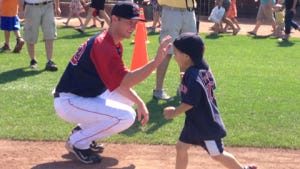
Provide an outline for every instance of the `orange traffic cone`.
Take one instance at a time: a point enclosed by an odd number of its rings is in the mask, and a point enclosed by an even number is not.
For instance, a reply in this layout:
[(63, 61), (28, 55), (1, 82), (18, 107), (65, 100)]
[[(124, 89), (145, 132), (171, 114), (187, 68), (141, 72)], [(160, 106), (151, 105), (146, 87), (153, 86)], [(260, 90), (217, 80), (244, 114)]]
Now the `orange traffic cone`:
[(144, 25), (143, 25), (144, 23), (140, 21), (137, 25), (137, 27), (134, 41), (135, 41), (134, 51), (133, 54), (131, 66), (130, 70), (134, 70), (143, 66), (148, 63), (148, 56), (147, 52), (146, 41)]
[[(145, 22), (141, 22), (143, 25), (144, 32), (143, 30), (144, 34), (145, 38), (146, 36), (146, 43), (150, 43), (149, 39), (148, 39), (146, 26)], [(144, 13), (144, 9), (142, 8), (140, 8), (140, 13), (139, 17), (143, 18), (144, 20), (145, 18)], [(131, 43), (135, 43), (135, 39), (133, 39)], [(137, 26), (138, 28), (138, 25)], [(137, 28), (136, 29), (137, 31)]]
[[(148, 39), (146, 26), (145, 22), (142, 22), (144, 31), (145, 32), (146, 42), (149, 43), (150, 43), (149, 39)], [(145, 19), (144, 10), (143, 8), (140, 8), (140, 17), (144, 19)]]

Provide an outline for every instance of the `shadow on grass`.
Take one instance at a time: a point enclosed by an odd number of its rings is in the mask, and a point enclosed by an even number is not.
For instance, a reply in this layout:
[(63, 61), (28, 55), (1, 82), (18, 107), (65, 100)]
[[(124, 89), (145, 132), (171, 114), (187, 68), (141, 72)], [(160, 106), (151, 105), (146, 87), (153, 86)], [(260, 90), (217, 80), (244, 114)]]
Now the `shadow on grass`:
[(281, 47), (290, 47), (294, 45), (295, 43), (290, 41), (282, 40), (283, 41), (278, 41), (278, 46)]
[(150, 36), (159, 35), (161, 33), (159, 32), (155, 32), (151, 31), (147, 33), (149, 37)]
[(112, 167), (118, 165), (119, 161), (117, 159), (110, 157), (102, 157), (102, 159), (101, 163), (98, 164), (88, 165), (81, 162), (72, 154), (68, 153), (70, 154), (64, 154), (62, 157), (62, 158), (67, 159), (69, 159), (69, 161), (57, 161), (40, 164), (37, 165), (31, 168), (32, 169), (75, 169), (73, 168), (80, 169), (97, 169), (101, 168), (106, 169), (135, 169), (136, 167), (132, 164), (128, 166), (124, 167)]
[[(253, 36), (252, 39), (257, 39), (258, 40), (262, 39), (266, 39), (270, 37), (270, 35), (255, 35), (257, 36)], [(249, 36), (250, 36), (250, 35), (249, 34)]]
[(69, 26), (65, 27), (67, 26), (63, 27), (65, 26), (61, 26), (57, 28), (63, 30), (69, 29), (70, 32), (72, 32), (72, 34), (68, 34), (64, 36), (59, 36), (58, 35), (57, 40), (62, 39), (72, 39), (76, 38), (91, 37), (99, 33), (100, 32), (104, 30), (97, 28), (88, 28), (82, 33), (81, 33), (74, 29), (76, 28), (74, 27)]
[(0, 84), (3, 84), (11, 82), (19, 79), (22, 78), (30, 76), (34, 76), (39, 74), (45, 71), (46, 70), (32, 70), (31, 68), (27, 67), (22, 67), (24, 68), (20, 68), (3, 72), (0, 73)]
[[(174, 97), (174, 99), (169, 101), (161, 101), (154, 99), (150, 100), (147, 104), (148, 110), (149, 108), (150, 118), (147, 124), (148, 127), (144, 130), (142, 131), (145, 133), (150, 134), (154, 132), (166, 124), (172, 121), (173, 120), (166, 120), (163, 115), (163, 109), (168, 106), (177, 106), (179, 102), (179, 98), (178, 97)], [(136, 121), (133, 126), (132, 126), (128, 129), (122, 132), (122, 134), (124, 134), (128, 136), (132, 136), (133, 135), (136, 133), (141, 131), (141, 126), (139, 122), (137, 121)]]
[(217, 39), (223, 37), (223, 35), (219, 34), (214, 34), (212, 33), (207, 35), (206, 34), (205, 39)]

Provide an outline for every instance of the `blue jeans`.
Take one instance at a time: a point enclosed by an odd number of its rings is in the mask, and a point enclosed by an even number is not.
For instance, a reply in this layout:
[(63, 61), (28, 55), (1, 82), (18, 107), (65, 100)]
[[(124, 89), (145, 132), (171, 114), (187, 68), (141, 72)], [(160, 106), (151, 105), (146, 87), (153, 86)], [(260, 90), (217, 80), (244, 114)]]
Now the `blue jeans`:
[(299, 25), (293, 20), (294, 15), (293, 11), (289, 10), (286, 10), (285, 17), (285, 34), (288, 35), (291, 33), (291, 27), (292, 27), (297, 30), (299, 29)]

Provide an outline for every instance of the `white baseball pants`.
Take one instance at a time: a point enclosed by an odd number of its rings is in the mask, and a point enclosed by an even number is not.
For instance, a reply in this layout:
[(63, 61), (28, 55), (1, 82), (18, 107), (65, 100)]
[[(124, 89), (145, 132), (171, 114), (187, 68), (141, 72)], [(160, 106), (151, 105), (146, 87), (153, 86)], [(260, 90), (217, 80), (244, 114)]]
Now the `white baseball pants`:
[(130, 127), (134, 123), (136, 116), (136, 112), (132, 107), (134, 103), (119, 94), (115, 92), (109, 92), (108, 90), (102, 94), (98, 97), (92, 97), (90, 98), (82, 97), (69, 93), (60, 93), (60, 96), (54, 99), (54, 106), (57, 113), (62, 119), (71, 123), (74, 123), (80, 126), (82, 130), (78, 132), (73, 133), (70, 137), (70, 143), (74, 145), (77, 149), (88, 149), (90, 145), (93, 140), (102, 139), (111, 135), (116, 134)]

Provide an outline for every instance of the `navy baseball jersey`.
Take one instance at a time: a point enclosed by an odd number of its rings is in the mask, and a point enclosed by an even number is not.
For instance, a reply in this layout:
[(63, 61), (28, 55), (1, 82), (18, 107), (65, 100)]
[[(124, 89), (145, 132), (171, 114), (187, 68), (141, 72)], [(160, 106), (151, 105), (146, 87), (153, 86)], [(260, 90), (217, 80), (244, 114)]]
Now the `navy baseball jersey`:
[(205, 140), (211, 140), (218, 139), (222, 138), (226, 136), (226, 130), (220, 115), (217, 107), (217, 103), (214, 94), (214, 89), (216, 88), (216, 84), (213, 76), (210, 70), (206, 70), (195, 67), (189, 67), (186, 71), (183, 77), (182, 82), (180, 87), (181, 93), (181, 99), (182, 103), (194, 106), (186, 112), (185, 124), (180, 137), (181, 141), (192, 144), (198, 144)]
[(122, 43), (115, 44), (112, 38), (107, 31), (103, 31), (93, 37), (81, 45), (78, 50), (72, 58), (67, 67), (58, 84), (56, 88), (56, 92), (61, 93), (59, 92), (72, 93), (84, 97), (95, 97), (103, 93), (107, 89), (112, 91), (119, 86), (123, 78), (129, 70), (125, 66), (122, 60)]

